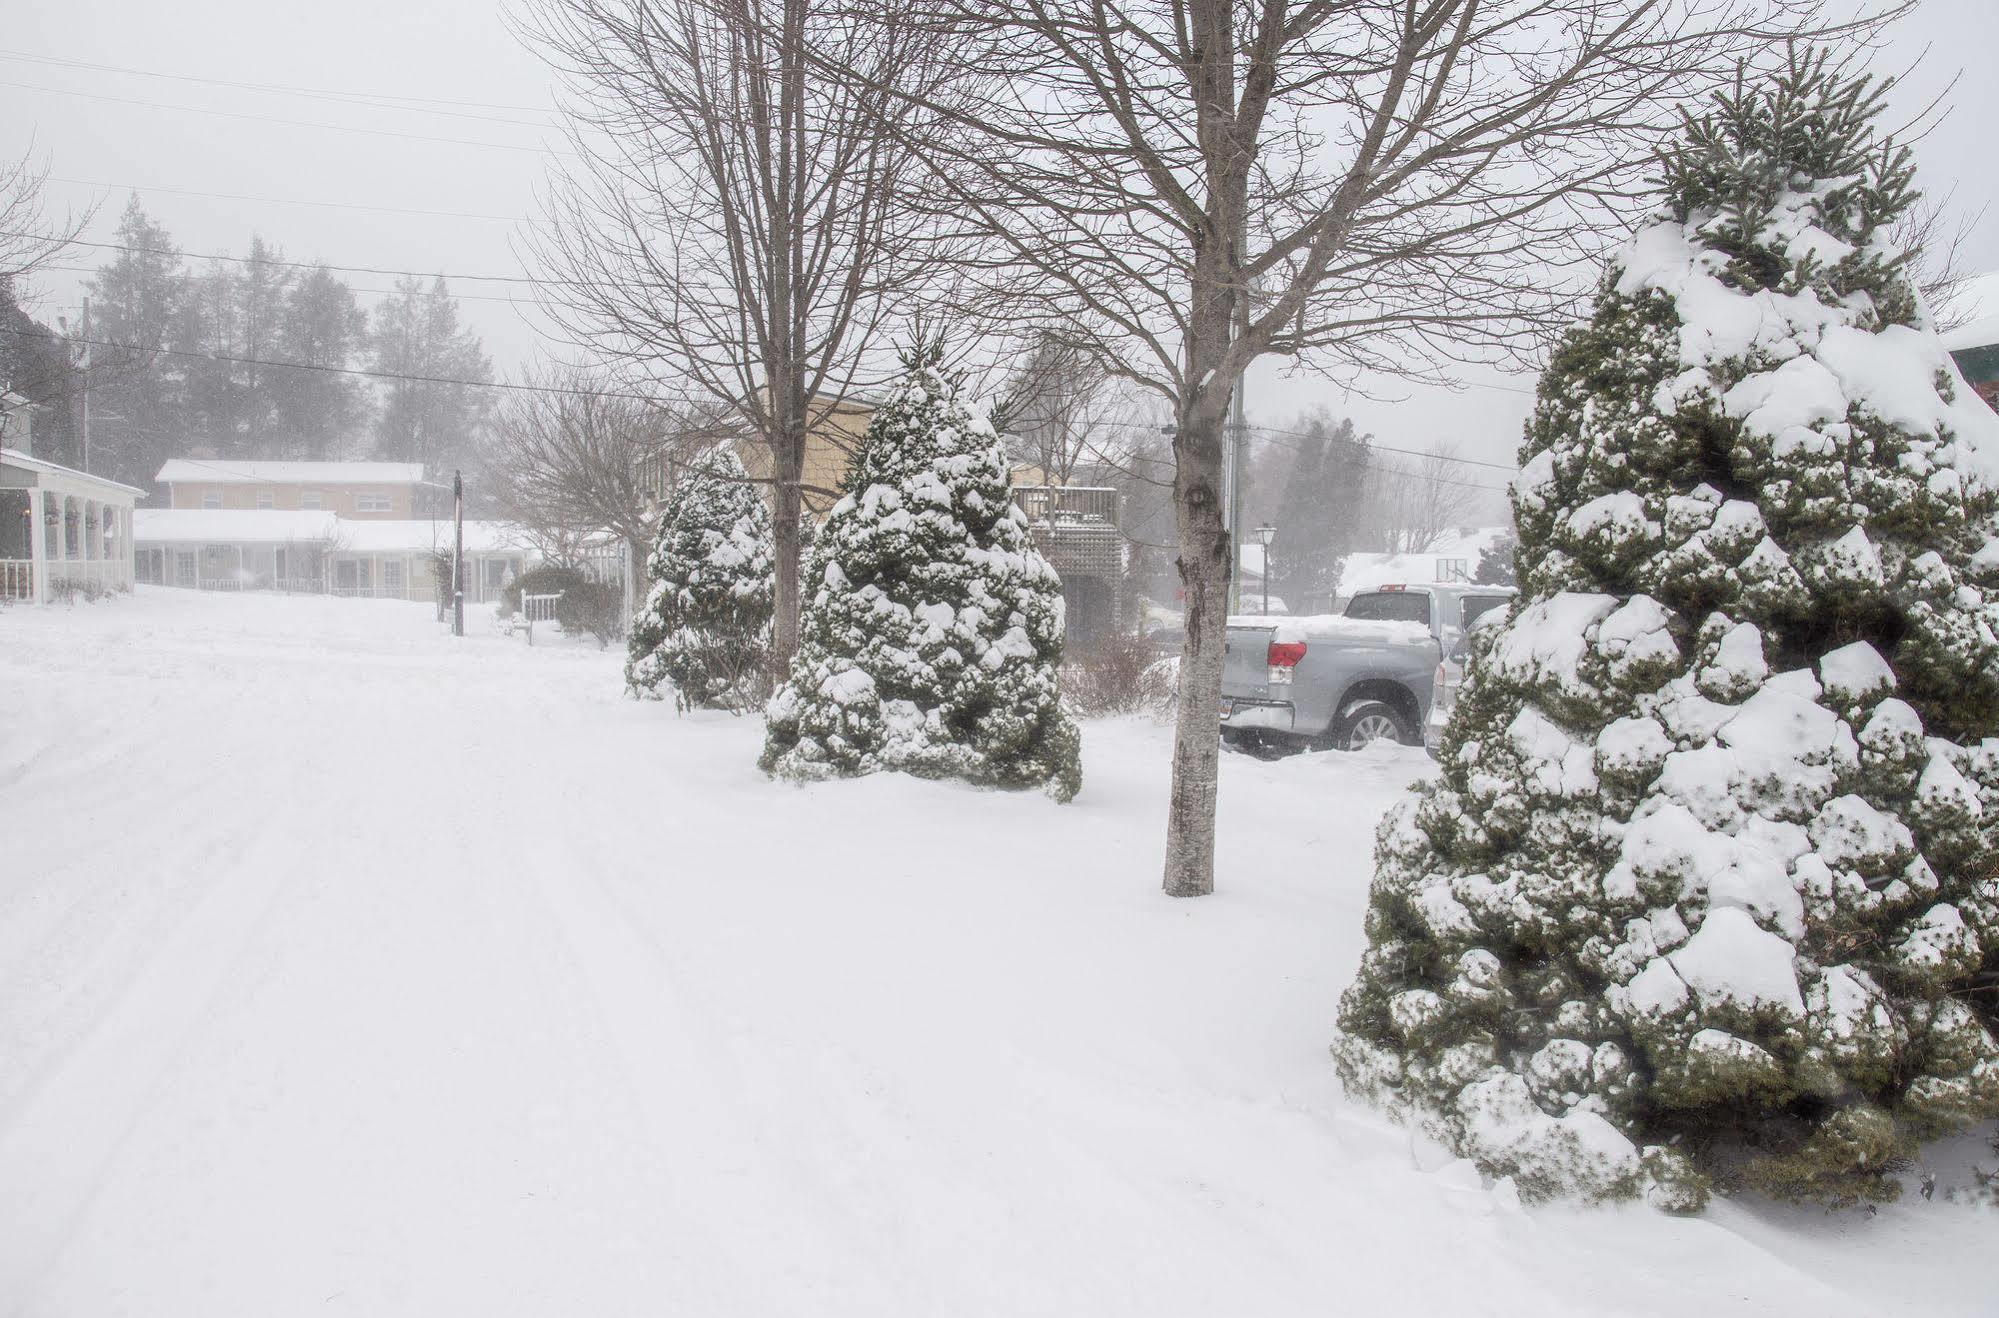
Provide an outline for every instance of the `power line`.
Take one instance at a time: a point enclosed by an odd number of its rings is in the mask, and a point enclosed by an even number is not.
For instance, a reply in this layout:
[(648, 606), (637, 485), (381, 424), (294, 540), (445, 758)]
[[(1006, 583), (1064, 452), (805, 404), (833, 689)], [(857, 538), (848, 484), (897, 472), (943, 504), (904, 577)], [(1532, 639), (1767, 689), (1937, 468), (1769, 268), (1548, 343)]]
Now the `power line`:
[[(306, 270), (322, 268), (344, 272), (398, 277), (435, 278), (468, 282), (516, 283), (556, 287), (577, 287), (578, 283), (522, 275), (448, 274), (442, 272), (342, 265), (326, 262), (302, 262), (271, 258), (238, 257), (221, 254), (207, 255), (186, 253), (170, 248), (159, 248), (74, 238), (66, 241), (68, 245), (194, 260), (216, 261), (236, 264), (263, 265)], [(0, 236), (26, 238), (38, 236), (21, 232), (0, 230)]]
[[(1440, 452), (1406, 449), (1379, 443), (1370, 439), (1367, 444), (1370, 450), (1496, 470), (1511, 475), (1520, 470), (1516, 465), (1466, 458)], [(1247, 428), (1267, 436), (1286, 436), (1302, 439), (1315, 437), (1310, 432), (1291, 430), (1263, 425), (1251, 425)], [(1153, 423), (1130, 421), (1107, 421), (1102, 424), (1157, 431), (1161, 428)], [(1298, 445), (1284, 445), (1296, 451)], [(1498, 487), (1478, 486), (1489, 489)]]
[(55, 66), (110, 72), (263, 91), (381, 101), (468, 108), (505, 110), (545, 115), (552, 113), (547, 108), (511, 104), (363, 92), (340, 89), (303, 87), (283, 84), (242, 82), (169, 73), (123, 66), (99, 64), (65, 57), (40, 56), (18, 51), (0, 51), (0, 58)]
[[(1376, 442), (1369, 438), (1366, 446), (1370, 452), (1382, 452), (1428, 460), (1497, 470), (1509, 475), (1517, 474), (1519, 469), (1516, 465), (1495, 463), (1483, 460), (1464, 458), (1441, 452), (1401, 448)], [(1280, 430), (1262, 426), (1251, 426), (1250, 429), (1260, 431), (1267, 436), (1285, 436), (1310, 437), (1301, 432)], [(1282, 444), (1294, 452), (1300, 450), (1301, 446), (1294, 444)], [(1271, 442), (1280, 442), (1273, 438)], [(1481, 486), (1476, 488), (1494, 488)]]
[(49, 175), (49, 180), (78, 186), (138, 192), (300, 206), (373, 211), (394, 214), (487, 220), (544, 225), (546, 221), (525, 217), (332, 201), (277, 198), (115, 182), (85, 180)]
[(529, 153), (538, 155), (582, 158), (576, 153), (541, 147), (452, 138), (384, 129), (294, 120), (270, 116), (157, 102), (125, 97), (0, 80), (0, 86), (147, 108), (184, 112), (267, 124), (318, 129), (390, 138)]
[[(146, 348), (110, 340), (80, 337), (62, 337), (63, 342), (140, 352), (148, 355), (354, 376), (373, 379), (458, 386), (548, 395), (630, 400), (658, 405), (661, 400), (655, 396), (625, 391), (581, 389), (382, 371), (166, 348)], [(18, 338), (48, 338), (53, 336), (0, 326), (0, 333)]]
[[(536, 305), (516, 297), (421, 290), (407, 290), (346, 286), (351, 293), (385, 296), (413, 296), (429, 298), (444, 298), (455, 301), (474, 301), (495, 302), (517, 306)], [(38, 271), (49, 270), (83, 274), (102, 274), (101, 268), (54, 264), (45, 264), (34, 267)]]

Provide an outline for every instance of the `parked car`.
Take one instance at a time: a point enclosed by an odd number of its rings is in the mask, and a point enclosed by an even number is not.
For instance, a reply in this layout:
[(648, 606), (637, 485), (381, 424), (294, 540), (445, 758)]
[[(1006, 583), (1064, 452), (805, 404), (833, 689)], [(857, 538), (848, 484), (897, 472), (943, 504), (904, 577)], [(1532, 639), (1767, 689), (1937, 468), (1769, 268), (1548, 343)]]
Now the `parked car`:
[(1390, 585), (1352, 597), (1343, 615), (1294, 618), (1234, 617), (1228, 622), (1220, 732), (1226, 742), (1252, 750), (1275, 751), (1321, 747), (1352, 750), (1381, 739), (1420, 745), (1439, 662), (1480, 616), (1511, 601), (1511, 588), (1436, 583), (1420, 585)]
[(1484, 610), (1471, 621), (1453, 646), (1446, 651), (1433, 676), (1431, 705), (1424, 726), (1424, 745), (1433, 757), (1437, 757), (1442, 734), (1462, 686), (1469, 647), (1477, 634), (1502, 623), (1511, 611), (1509, 607), (1495, 607)]

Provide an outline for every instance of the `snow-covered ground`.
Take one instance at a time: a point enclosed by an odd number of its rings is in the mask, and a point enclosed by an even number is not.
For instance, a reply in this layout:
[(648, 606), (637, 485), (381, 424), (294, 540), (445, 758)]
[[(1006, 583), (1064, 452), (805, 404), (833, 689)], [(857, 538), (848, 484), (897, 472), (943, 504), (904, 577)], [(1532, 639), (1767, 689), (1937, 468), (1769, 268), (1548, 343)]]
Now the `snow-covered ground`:
[(294, 1315), (1242, 1315), (1966, 1314), (1999, 1312), (1999, 1216), (1913, 1197), (1872, 1219), (1729, 1203), (1688, 1221), (1641, 1209), (1524, 1211), (1339, 1091), (1326, 1051), (1337, 997), (1357, 960), (1374, 819), (1427, 765), (1416, 751), (1226, 763), (1218, 896), (1176, 904), (1156, 892), (1168, 739), (1149, 724), (1088, 724), (1084, 792), (1073, 805), (890, 778), (793, 789), (756, 772), (757, 723), (622, 700), (616, 653), (479, 634), (453, 643), (422, 606), (392, 602), (210, 596), (142, 588), (137, 598), (78, 608), (0, 609), (0, 1315)]

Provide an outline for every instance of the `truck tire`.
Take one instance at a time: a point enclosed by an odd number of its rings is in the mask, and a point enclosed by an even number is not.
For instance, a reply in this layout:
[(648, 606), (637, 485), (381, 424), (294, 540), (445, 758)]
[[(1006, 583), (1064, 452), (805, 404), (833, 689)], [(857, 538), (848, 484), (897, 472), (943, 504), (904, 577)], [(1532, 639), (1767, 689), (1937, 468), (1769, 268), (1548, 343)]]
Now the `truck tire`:
[(1288, 737), (1260, 729), (1239, 729), (1223, 727), (1221, 740), (1228, 748), (1261, 760), (1273, 761), (1294, 753), (1301, 748)]
[(1418, 733), (1401, 712), (1385, 701), (1366, 699), (1350, 703), (1336, 718), (1326, 737), (1330, 745), (1338, 750), (1356, 750), (1369, 743), (1380, 740), (1391, 740), (1404, 745), (1418, 744)]

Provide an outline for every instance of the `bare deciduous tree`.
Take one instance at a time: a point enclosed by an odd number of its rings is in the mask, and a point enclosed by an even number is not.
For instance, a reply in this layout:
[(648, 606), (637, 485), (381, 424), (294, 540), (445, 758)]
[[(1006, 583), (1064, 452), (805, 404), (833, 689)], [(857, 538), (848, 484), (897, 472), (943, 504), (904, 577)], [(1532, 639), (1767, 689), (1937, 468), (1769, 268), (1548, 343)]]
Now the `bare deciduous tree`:
[(1455, 462), (1455, 448), (1446, 447), (1421, 457), (1376, 460), (1369, 474), (1370, 499), (1381, 549), (1389, 553), (1423, 553), (1434, 547), (1448, 532), (1465, 526), (1487, 494), (1486, 488), (1465, 478), (1464, 469)]
[(11, 290), (19, 280), (45, 264), (76, 238), (94, 215), (95, 209), (55, 216), (44, 195), (49, 173), (47, 166), (36, 164), (31, 150), (14, 161), (0, 161), (0, 286)]
[(545, 554), (561, 562), (572, 558), (580, 540), (594, 533), (612, 532), (626, 544), (631, 564), (643, 564), (650, 536), (648, 471), (658, 471), (720, 437), (713, 416), (687, 403), (648, 402), (613, 389), (603, 378), (579, 369), (552, 369), (525, 380), (535, 391), (514, 393), (495, 418), (485, 460), (500, 511), (538, 536)]
[(1895, 244), (1911, 254), (1913, 274), (1920, 292), (1943, 328), (1952, 328), (1971, 313), (1961, 304), (1970, 273), (1962, 264), (1963, 246), (1984, 216), (1984, 211), (1955, 215), (1952, 191), (1939, 197), (1919, 199), (1895, 224), (1892, 236)]
[[(819, 5), (806, 0), (540, 0), (534, 28), (576, 91), (574, 145), (583, 160), (558, 184), (540, 254), (568, 283), (562, 318), (568, 331), (650, 374), (683, 380), (733, 413), (743, 432), (768, 451), (778, 564), (774, 660), (786, 663), (796, 643), (801, 495), (808, 432), (849, 395), (886, 337), (892, 311), (915, 293), (924, 254), (901, 199), (910, 189), (911, 157), (901, 133), (943, 67), (929, 53), (936, 34), (907, 23), (896, 5)], [(833, 59), (855, 76), (828, 78), (822, 60)], [(891, 82), (918, 95), (904, 102), (885, 90)]]
[(1088, 474), (1119, 463), (1132, 448), (1139, 410), (1129, 383), (1105, 370), (1097, 355), (1067, 343), (1052, 334), (1035, 335), (1019, 367), (1008, 376), (990, 413), (994, 426), (1011, 440), (1015, 459), (1033, 465), (1050, 485), (1070, 485), (1080, 473)]
[(1270, 353), (1325, 371), (1436, 374), (1438, 362), (1519, 351), (1573, 295), (1574, 276), (1606, 245), (1602, 230), (1636, 186), (1677, 103), (1733, 72), (1735, 62), (1817, 22), (1818, 0), (926, 0), (907, 3), (960, 45), (964, 76), (921, 108), (977, 135), (927, 148), (939, 205), (990, 246), (980, 272), (988, 302), (1000, 315), (1062, 324), (1069, 342), (1092, 344), (1103, 364), (1171, 402), (1176, 420), (1174, 504), (1186, 619), (1163, 886), (1174, 896), (1211, 892), (1218, 761), (1215, 714), (1220, 689), (1230, 552), (1222, 498), (1225, 417), (1246, 367)]

